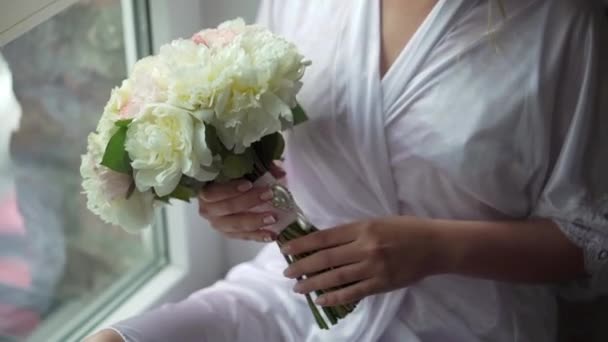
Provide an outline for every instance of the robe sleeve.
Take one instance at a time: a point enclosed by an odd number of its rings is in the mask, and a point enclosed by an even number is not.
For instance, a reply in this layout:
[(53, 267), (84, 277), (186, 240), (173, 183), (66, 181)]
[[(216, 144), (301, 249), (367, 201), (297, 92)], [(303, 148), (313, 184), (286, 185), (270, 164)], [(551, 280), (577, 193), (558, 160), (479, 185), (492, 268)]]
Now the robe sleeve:
[(209, 287), (196, 292), (186, 299), (176, 303), (166, 304), (161, 307), (117, 323), (109, 328), (116, 331), (128, 342), (154, 342), (177, 341), (183, 342), (230, 341), (297, 341), (304, 340), (305, 336), (315, 325), (303, 296), (296, 294), (291, 290), (295, 282), (282, 276), (282, 271), (286, 265), (276, 246), (272, 244), (265, 247), (254, 260), (237, 265), (227, 274), (226, 278)]
[(549, 128), (542, 130), (544, 135), (540, 140), (549, 146), (547, 176), (544, 183), (544, 187), (536, 204), (533, 216), (552, 219), (566, 236), (584, 251), (585, 265), (589, 277), (583, 281), (586, 295), (608, 294), (608, 60), (606, 34), (603, 17), (588, 13), (579, 17), (570, 34), (571, 38), (565, 48), (565, 54), (553, 102), (553, 109), (547, 122)]

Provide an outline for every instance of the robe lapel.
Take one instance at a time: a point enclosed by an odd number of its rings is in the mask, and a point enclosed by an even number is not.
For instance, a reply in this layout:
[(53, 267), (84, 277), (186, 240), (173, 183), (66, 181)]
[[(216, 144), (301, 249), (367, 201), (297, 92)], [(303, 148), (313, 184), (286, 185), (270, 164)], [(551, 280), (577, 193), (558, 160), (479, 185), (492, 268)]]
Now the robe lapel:
[[(464, 8), (468, 0), (440, 0), (427, 19), (387, 73), (384, 80), (380, 79), (379, 63), (380, 55), (380, 8), (378, 1), (356, 0), (354, 2), (348, 28), (345, 33), (339, 54), (337, 70), (338, 80), (337, 85), (342, 91), (341, 107), (345, 108), (348, 113), (347, 123), (356, 143), (354, 154), (358, 165), (373, 196), (368, 202), (376, 208), (372, 211), (380, 216), (400, 214), (394, 178), (392, 172), (385, 131), (386, 111), (406, 93), (411, 80), (434, 47), (449, 29), (457, 12)], [(325, 333), (314, 329), (306, 341), (348, 340), (355, 341), (376, 341), (396, 322), (395, 317), (406, 293), (404, 289), (385, 294), (368, 297), (360, 303), (360, 307), (341, 323)]]

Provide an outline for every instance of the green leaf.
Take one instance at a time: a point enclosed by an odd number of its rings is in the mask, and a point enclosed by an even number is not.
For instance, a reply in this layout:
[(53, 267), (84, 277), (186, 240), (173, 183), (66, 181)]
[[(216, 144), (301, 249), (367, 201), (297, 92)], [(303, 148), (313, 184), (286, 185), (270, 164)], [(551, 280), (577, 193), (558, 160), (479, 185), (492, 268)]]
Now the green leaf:
[(165, 196), (161, 197), (156, 196), (155, 199), (164, 203), (169, 204), (170, 202), (170, 198), (169, 196)]
[(182, 175), (179, 184), (182, 186), (192, 189), (192, 191), (196, 192), (203, 188), (205, 186), (206, 182), (202, 182), (194, 178), (184, 175)]
[(276, 139), (276, 144), (273, 150), (272, 160), (278, 160), (282, 158), (285, 147), (285, 142), (283, 137), (281, 133), (276, 133), (277, 138)]
[(215, 127), (209, 125), (205, 125), (205, 139), (207, 145), (214, 155), (219, 155), (223, 158), (229, 155), (230, 151), (225, 147), (219, 138), (216, 131)]
[(249, 147), (244, 153), (240, 154), (230, 154), (223, 158), (222, 163), (222, 167), (221, 174), (226, 177), (230, 179), (235, 179), (240, 178), (253, 171), (254, 164), (254, 160), (253, 151)]
[(115, 122), (115, 125), (119, 127), (128, 127), (128, 125), (134, 120), (132, 119), (126, 119), (124, 120), (119, 120)]
[(292, 107), (293, 120), (293, 124), (294, 126), (304, 122), (308, 120), (308, 118), (305, 112), (302, 107), (298, 104), (293, 108)]
[(195, 197), (196, 195), (195, 191), (192, 189), (188, 187), (182, 185), (178, 185), (171, 194), (167, 195), (171, 198), (175, 198), (186, 202), (190, 202), (190, 198)]
[(282, 135), (278, 132), (272, 134), (264, 136), (261, 140), (253, 144), (253, 147), (255, 152), (265, 168), (269, 168), (273, 160), (281, 159), (285, 145)]
[(197, 196), (195, 190), (188, 187), (180, 184), (173, 191), (173, 192), (168, 195), (161, 197), (155, 194), (155, 199), (162, 202), (166, 203), (170, 203), (170, 199), (173, 198), (181, 200), (186, 202), (190, 202), (190, 198)]
[(132, 169), (130, 164), (130, 160), (127, 152), (125, 149), (125, 141), (128, 128), (125, 126), (121, 126), (109, 140), (100, 164), (107, 167), (112, 170), (122, 173), (130, 174)]

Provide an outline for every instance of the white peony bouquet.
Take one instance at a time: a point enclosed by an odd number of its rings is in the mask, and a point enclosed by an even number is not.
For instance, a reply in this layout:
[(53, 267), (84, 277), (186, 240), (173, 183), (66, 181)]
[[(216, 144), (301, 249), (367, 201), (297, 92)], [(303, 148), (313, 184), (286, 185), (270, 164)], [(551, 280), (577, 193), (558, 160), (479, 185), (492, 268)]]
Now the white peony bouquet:
[[(273, 227), (279, 244), (316, 231), (300, 212), (287, 189), (275, 181), (268, 171), (274, 161), (282, 157), (284, 143), (280, 132), (306, 120), (306, 115), (295, 99), (302, 85), (300, 81), (309, 63), (298, 51), (295, 45), (257, 25), (247, 25), (240, 19), (223, 23), (216, 29), (203, 30), (189, 39), (179, 39), (161, 47), (159, 54), (141, 59), (135, 65), (129, 78), (113, 91), (95, 131), (89, 135), (87, 152), (82, 158), (81, 171), (88, 208), (107, 222), (131, 231), (146, 227), (151, 223), (155, 208), (173, 198), (189, 201), (207, 182), (220, 182), (244, 177), (273, 187), (273, 210), (278, 211), (278, 222)], [(332, 325), (356, 308), (354, 304), (321, 308)], [(329, 328), (308, 294), (306, 298), (320, 328)], [(284, 256), (289, 263), (305, 256)]]

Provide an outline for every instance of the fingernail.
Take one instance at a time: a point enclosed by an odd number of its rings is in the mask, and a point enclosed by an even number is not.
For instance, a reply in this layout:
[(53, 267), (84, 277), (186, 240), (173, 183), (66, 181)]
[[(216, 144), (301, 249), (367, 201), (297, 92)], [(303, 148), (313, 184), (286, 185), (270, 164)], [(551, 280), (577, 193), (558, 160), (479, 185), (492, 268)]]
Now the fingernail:
[(294, 286), (293, 290), (294, 292), (299, 293), (303, 293), (302, 289), (302, 285), (301, 287), (300, 283), (298, 283)]
[(288, 245), (284, 246), (281, 249), (282, 254), (289, 255), (291, 251), (291, 247)]
[(326, 298), (322, 296), (317, 298), (316, 297), (315, 303), (318, 305), (325, 305), (327, 302)]
[(245, 182), (241, 182), (237, 187), (237, 190), (240, 192), (246, 192), (250, 190), (253, 186), (253, 184), (252, 183), (248, 181), (243, 181)]
[(265, 242), (272, 242), (273, 240), (272, 236), (268, 235), (264, 237), (263, 240)]
[(273, 194), (272, 190), (268, 190), (260, 195), (260, 199), (264, 201), (267, 201), (273, 198)]
[(284, 270), (283, 275), (288, 278), (293, 278), (293, 270), (290, 268), (288, 268)]
[(271, 215), (264, 217), (263, 220), (262, 220), (264, 224), (272, 224), (276, 223), (276, 219)]

